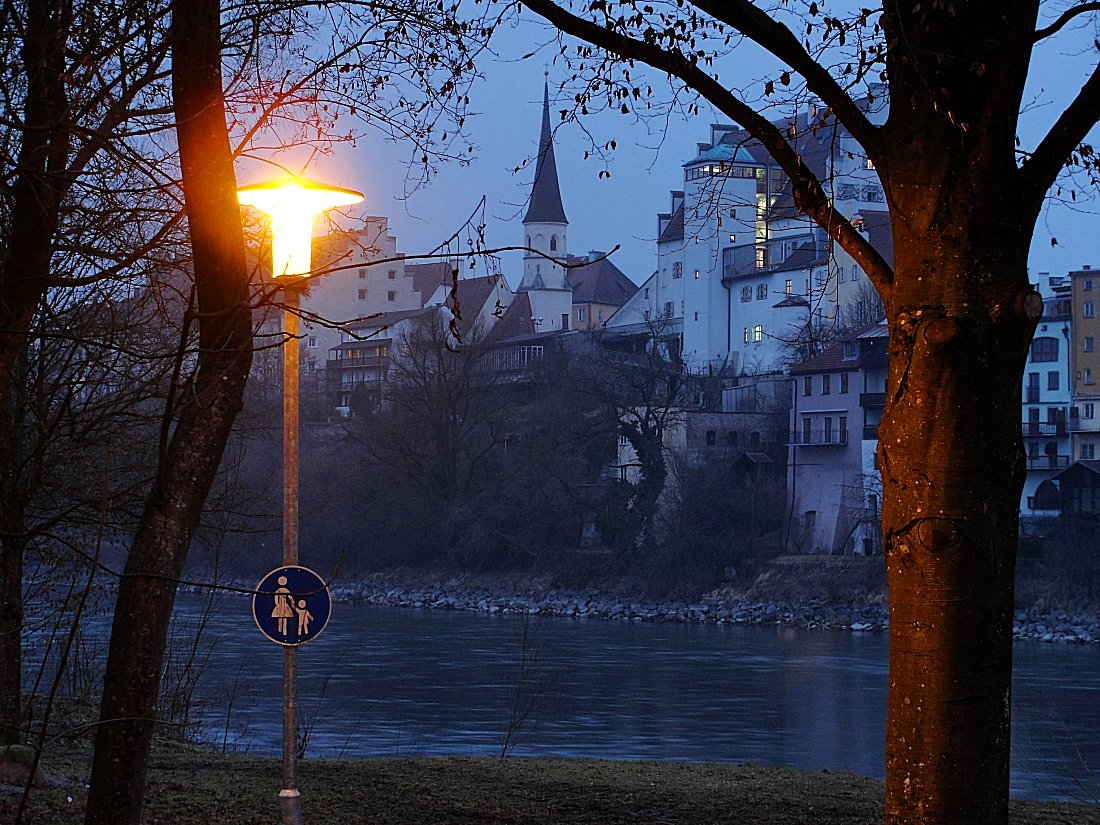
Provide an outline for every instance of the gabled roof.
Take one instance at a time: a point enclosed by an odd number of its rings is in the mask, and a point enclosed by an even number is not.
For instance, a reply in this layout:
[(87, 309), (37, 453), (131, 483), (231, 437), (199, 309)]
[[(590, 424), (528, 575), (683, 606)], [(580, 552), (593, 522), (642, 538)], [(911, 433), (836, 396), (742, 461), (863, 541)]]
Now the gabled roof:
[(1065, 469), (1050, 478), (1054, 481), (1061, 481), (1068, 478), (1079, 477), (1086, 473), (1098, 476), (1100, 476), (1100, 459), (1089, 459), (1087, 460), (1078, 460), (1071, 464)]
[[(638, 286), (632, 281), (608, 258), (600, 258), (566, 270), (566, 278), (573, 291), (573, 303), (594, 303), (617, 306), (621, 306), (638, 291)], [(570, 256), (566, 262), (570, 264), (582, 263), (586, 258)]]
[(422, 302), (426, 302), (441, 284), (450, 286), (454, 277), (455, 268), (450, 262), (443, 261), (416, 264), (405, 264), (405, 273), (413, 278), (413, 290), (420, 293)]
[(844, 358), (845, 344), (863, 337), (865, 333), (879, 326), (877, 321), (864, 327), (854, 332), (843, 336), (831, 344), (820, 354), (802, 363), (791, 367), (789, 371), (791, 375), (815, 373), (850, 371), (857, 371), (861, 366), (861, 359), (858, 354), (856, 358)]
[(693, 159), (682, 165), (685, 166), (708, 161), (744, 163), (755, 163), (754, 157), (744, 146), (733, 142), (727, 142), (724, 137), (718, 144), (702, 151)]
[(561, 198), (551, 131), (547, 82), (544, 86), (544, 99), (541, 134), (534, 178), (528, 211), (521, 223), (568, 223)]
[(435, 310), (434, 306), (425, 308), (394, 311), (371, 316), (362, 320), (350, 323), (345, 325), (348, 330), (357, 332), (391, 326), (406, 319), (423, 315)]
[(780, 301), (772, 306), (774, 308), (805, 308), (809, 306), (809, 302), (803, 296), (793, 295), (787, 295)]
[(536, 331), (532, 318), (533, 312), (528, 293), (524, 292), (518, 292), (500, 319), (492, 328), (487, 338), (490, 343), (496, 343), (513, 338), (534, 335)]
[[(489, 275), (472, 278), (460, 279), (457, 283), (457, 290), (458, 310), (462, 317), (459, 326), (460, 333), (466, 333), (479, 315), (496, 288), (502, 276), (498, 275)], [(448, 291), (444, 303), (451, 311), (455, 311), (455, 296), (452, 291)]]

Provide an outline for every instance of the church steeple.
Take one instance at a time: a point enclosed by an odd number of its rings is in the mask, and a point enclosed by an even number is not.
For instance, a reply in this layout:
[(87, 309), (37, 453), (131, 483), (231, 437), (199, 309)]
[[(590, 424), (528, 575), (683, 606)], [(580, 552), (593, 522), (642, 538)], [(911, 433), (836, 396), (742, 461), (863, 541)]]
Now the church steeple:
[(524, 275), (519, 291), (540, 290), (570, 290), (564, 268), (556, 261), (565, 259), (568, 253), (566, 240), (568, 224), (561, 197), (552, 137), (549, 102), (548, 79), (544, 84), (544, 95), (540, 138), (534, 177), (528, 209), (523, 221), (525, 236), (525, 246), (542, 254), (526, 253), (524, 260)]

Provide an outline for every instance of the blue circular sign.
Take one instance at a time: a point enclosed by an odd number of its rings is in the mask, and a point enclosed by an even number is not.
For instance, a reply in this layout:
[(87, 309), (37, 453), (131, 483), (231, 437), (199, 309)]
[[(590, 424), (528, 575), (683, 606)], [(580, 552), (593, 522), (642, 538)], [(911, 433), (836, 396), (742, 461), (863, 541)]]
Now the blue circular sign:
[(295, 564), (274, 569), (265, 576), (256, 587), (253, 599), (253, 613), (256, 624), (262, 633), (275, 643), (286, 646), (298, 646), (315, 638), (325, 629), (331, 614), (331, 596), (326, 583), (312, 570)]

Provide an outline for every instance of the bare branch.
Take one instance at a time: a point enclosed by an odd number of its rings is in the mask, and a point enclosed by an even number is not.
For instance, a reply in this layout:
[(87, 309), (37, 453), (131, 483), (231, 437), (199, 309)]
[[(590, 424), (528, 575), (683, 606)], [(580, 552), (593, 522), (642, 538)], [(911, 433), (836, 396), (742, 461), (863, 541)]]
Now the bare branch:
[(1040, 197), (1052, 186), (1071, 153), (1100, 120), (1100, 65), (1099, 63), (1076, 97), (1058, 119), (1030, 157), (1021, 168), (1021, 175), (1024, 186)]
[(1081, 15), (1089, 12), (1100, 11), (1100, 2), (1085, 2), (1067, 9), (1049, 26), (1035, 31), (1032, 42), (1038, 42), (1056, 33), (1066, 26), (1070, 21)]

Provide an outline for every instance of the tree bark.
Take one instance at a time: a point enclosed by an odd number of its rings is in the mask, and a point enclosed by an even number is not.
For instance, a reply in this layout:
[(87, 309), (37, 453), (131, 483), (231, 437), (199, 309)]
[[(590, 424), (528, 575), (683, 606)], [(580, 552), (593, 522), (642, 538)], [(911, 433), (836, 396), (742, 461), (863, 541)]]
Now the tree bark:
[(118, 591), (85, 822), (89, 825), (139, 823), (167, 631), (178, 579), (201, 510), (217, 470), (233, 422), (240, 409), (252, 353), (248, 279), (231, 152), (225, 120), (221, 72), (219, 3), (215, 0), (174, 0), (172, 7), (173, 90), (186, 210), (192, 243), (198, 311), (199, 349), (195, 374), (181, 392), (176, 424), (139, 524)]
[[(942, 216), (954, 226), (932, 225), (927, 232), (912, 235), (900, 221), (895, 224), (896, 279), (887, 309), (890, 333), (887, 403), (879, 430), (879, 459), (883, 485), (883, 524), (890, 606), (890, 658), (887, 727), (887, 823), (933, 823), (1007, 823), (1013, 592), (1019, 500), (1025, 469), (1019, 414), (1019, 389), (1028, 346), (1043, 301), (1029, 286), (1026, 269), (1029, 216), (998, 207), (992, 199), (969, 200), (964, 186), (958, 186), (939, 202), (969, 203), (967, 221), (956, 223), (957, 213)], [(1003, 230), (1014, 223), (1016, 229), (997, 246), (983, 240), (993, 226)]]
[[(26, 73), (26, 96), (16, 178), (12, 186), (11, 228), (0, 270), (0, 438), (13, 438), (16, 399), (13, 393), (17, 359), (25, 351), (29, 326), (45, 293), (62, 198), (68, 188), (64, 173), (70, 147), (70, 135), (66, 125), (68, 105), (64, 84), (64, 49), (71, 15), (68, 0), (45, 1), (28, 4), (21, 56)], [(0, 744), (16, 741), (21, 713), (21, 645), (24, 611), (22, 597), (23, 558), (26, 542), (22, 502), (15, 460), (4, 460), (0, 474)], [(15, 444), (5, 445), (3, 456), (12, 459), (16, 453)]]

